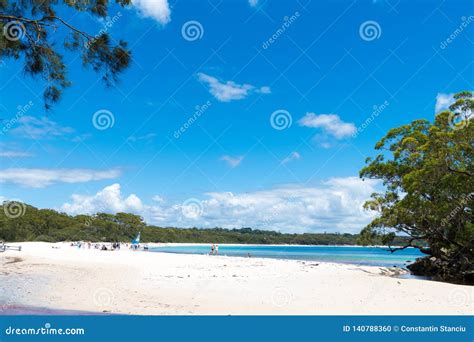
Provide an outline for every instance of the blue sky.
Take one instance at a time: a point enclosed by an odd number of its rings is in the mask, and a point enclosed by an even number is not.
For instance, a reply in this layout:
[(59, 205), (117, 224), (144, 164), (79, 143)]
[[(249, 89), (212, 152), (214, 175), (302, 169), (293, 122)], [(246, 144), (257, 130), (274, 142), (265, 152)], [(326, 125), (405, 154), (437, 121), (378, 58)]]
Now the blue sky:
[[(20, 63), (4, 60), (0, 69), (2, 82), (0, 111), (2, 120), (0, 183), (3, 199), (18, 199), (39, 207), (51, 207), (73, 214), (82, 213), (128, 211), (143, 215), (147, 221), (158, 225), (239, 227), (246, 226), (285, 231), (325, 231), (356, 232), (373, 217), (361, 209), (362, 202), (380, 186), (374, 182), (357, 180), (358, 172), (367, 156), (374, 155), (373, 146), (390, 128), (421, 118), (432, 120), (436, 111), (448, 105), (452, 93), (473, 88), (473, 3), (469, 1), (257, 1), (192, 1), (140, 0), (131, 8), (111, 7), (109, 22), (60, 9), (60, 14), (72, 24), (94, 34), (105, 28), (114, 38), (128, 40), (133, 56), (133, 62), (116, 87), (105, 88), (98, 74), (82, 68), (80, 58), (65, 52), (71, 86), (51, 112), (44, 112), (41, 96), (44, 82), (23, 77)], [(113, 126), (107, 125), (107, 118), (112, 118)]]

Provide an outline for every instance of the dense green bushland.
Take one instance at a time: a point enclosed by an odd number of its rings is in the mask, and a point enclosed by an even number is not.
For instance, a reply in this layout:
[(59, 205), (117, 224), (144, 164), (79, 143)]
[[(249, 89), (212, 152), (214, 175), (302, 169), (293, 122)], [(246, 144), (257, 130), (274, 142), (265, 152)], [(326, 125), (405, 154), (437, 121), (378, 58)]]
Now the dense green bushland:
[[(71, 216), (48, 209), (39, 209), (25, 204), (6, 202), (0, 207), (0, 239), (11, 242), (30, 241), (45, 241), (49, 242), (82, 240), (91, 241), (116, 241), (129, 242), (140, 230), (142, 242), (180, 242), (213, 243), (271, 244), (287, 244), (354, 245), (359, 243), (359, 236), (348, 234), (285, 234), (273, 231), (255, 230), (250, 228), (232, 229), (224, 229), (220, 228), (206, 229), (191, 228), (191, 229), (149, 226), (144, 223), (141, 217), (132, 214), (120, 213), (114, 215), (101, 213), (93, 216), (83, 215)], [(403, 238), (397, 238), (400, 245), (405, 242)], [(13, 203), (20, 211), (13, 212)], [(376, 243), (382, 241), (372, 241)]]

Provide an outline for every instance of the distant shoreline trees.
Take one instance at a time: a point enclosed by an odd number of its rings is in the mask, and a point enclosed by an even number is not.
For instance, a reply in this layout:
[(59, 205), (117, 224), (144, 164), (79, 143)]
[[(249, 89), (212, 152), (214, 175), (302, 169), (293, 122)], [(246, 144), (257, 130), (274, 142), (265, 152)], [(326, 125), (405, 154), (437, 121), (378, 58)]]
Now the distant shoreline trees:
[[(314, 234), (310, 233), (300, 234), (286, 234), (274, 231), (258, 230), (247, 228), (234, 229), (212, 228), (206, 229), (190, 228), (158, 227), (146, 225), (140, 216), (124, 213), (111, 214), (99, 213), (95, 215), (83, 215), (71, 216), (48, 209), (40, 209), (21, 203), (4, 202), (0, 207), (0, 240), (11, 242), (34, 241), (56, 242), (63, 241), (130, 242), (140, 230), (142, 242), (171, 242), (194, 243), (230, 243), (253, 244), (289, 244), (312, 245), (358, 245), (359, 235), (334, 233)], [(400, 245), (406, 242), (402, 237), (397, 241)], [(381, 244), (381, 240), (374, 243)]]

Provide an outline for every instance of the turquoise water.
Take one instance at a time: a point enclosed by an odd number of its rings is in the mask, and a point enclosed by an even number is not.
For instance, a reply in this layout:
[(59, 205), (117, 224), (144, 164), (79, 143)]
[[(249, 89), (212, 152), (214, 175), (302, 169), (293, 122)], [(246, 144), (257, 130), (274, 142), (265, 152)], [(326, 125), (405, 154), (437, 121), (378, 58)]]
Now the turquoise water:
[[(286, 245), (278, 246), (256, 245), (241, 245), (237, 246), (225, 245), (219, 245), (219, 255), (247, 257), (249, 253), (251, 257), (256, 257), (286, 259), (315, 261), (345, 263), (364, 265), (379, 266), (389, 267), (394, 266), (403, 267), (415, 261), (415, 259), (424, 255), (418, 249), (410, 248), (392, 253), (387, 248), (381, 247), (328, 246), (290, 246)], [(150, 251), (159, 252), (190, 254), (208, 254), (210, 251), (210, 245), (187, 245), (185, 246), (167, 246), (150, 248)]]

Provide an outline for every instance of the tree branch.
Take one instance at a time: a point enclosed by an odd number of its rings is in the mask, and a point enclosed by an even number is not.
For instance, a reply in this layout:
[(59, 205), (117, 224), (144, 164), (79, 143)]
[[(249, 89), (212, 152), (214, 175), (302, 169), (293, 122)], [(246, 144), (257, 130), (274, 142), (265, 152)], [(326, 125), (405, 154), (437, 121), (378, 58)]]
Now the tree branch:
[(76, 28), (68, 23), (64, 20), (63, 19), (56, 16), (47, 16), (42, 18), (42, 20), (51, 19), (57, 20), (59, 21), (72, 30), (82, 35), (87, 39), (90, 40), (94, 39), (94, 37), (89, 35), (89, 34)]
[[(80, 34), (88, 40), (91, 40), (95, 38), (84, 31), (82, 31), (75, 27), (71, 25), (67, 22), (61, 18), (56, 16), (45, 16), (40, 19), (32, 19), (21, 17), (14, 16), (10, 15), (0, 14), (0, 19), (3, 19), (15, 21), (20, 21), (25, 23), (32, 24), (37, 27), (40, 26), (50, 26), (44, 21), (49, 20), (56, 20), (60, 22), (71, 30), (76, 32)], [(34, 29), (37, 30), (37, 28)]]
[(447, 166), (448, 170), (451, 172), (465, 175), (469, 177), (470, 177), (474, 176), (470, 173), (466, 171), (461, 170), (457, 170), (452, 168), (449, 166)]
[(390, 252), (393, 253), (400, 250), (403, 250), (410, 247), (416, 248), (418, 249), (422, 252), (426, 254), (430, 254), (430, 250), (422, 246), (412, 245), (413, 241), (420, 240), (424, 238), (425, 237), (412, 237), (405, 246), (393, 248), (389, 245), (388, 246)]

